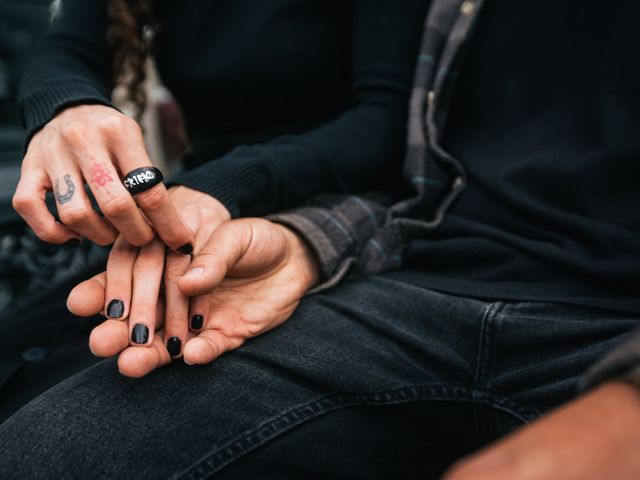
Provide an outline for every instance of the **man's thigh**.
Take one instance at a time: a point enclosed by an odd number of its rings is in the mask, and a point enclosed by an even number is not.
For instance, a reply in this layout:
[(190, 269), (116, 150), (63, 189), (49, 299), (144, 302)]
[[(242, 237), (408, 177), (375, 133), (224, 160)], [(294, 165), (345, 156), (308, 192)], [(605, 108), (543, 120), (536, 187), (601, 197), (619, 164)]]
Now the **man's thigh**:
[[(227, 480), (250, 478), (252, 472), (265, 472), (265, 480), (342, 478), (357, 479), (438, 479), (454, 461), (521, 425), (528, 420), (566, 401), (577, 393), (579, 381), (588, 367), (621, 342), (629, 331), (640, 324), (638, 315), (600, 308), (543, 302), (497, 302), (485, 305), (481, 318), (475, 317), (473, 321), (480, 326), (472, 369), (475, 373), (470, 387), (460, 386), (471, 395), (453, 402), (432, 400), (373, 407), (358, 407), (340, 410), (311, 421), (255, 450), (222, 470), (216, 479)], [(447, 320), (455, 322), (454, 332), (467, 323), (453, 315)], [(443, 387), (452, 391), (453, 385)]]

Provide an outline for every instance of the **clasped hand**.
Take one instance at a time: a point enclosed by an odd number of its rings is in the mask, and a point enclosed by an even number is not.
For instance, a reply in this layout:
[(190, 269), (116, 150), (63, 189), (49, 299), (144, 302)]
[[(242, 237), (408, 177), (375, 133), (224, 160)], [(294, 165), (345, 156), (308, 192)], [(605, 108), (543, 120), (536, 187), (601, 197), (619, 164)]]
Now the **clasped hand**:
[(142, 248), (134, 247), (122, 235), (117, 239), (110, 253), (106, 271), (76, 286), (68, 297), (68, 308), (78, 316), (91, 316), (102, 312), (108, 319), (94, 329), (90, 337), (90, 348), (95, 355), (105, 358), (119, 354), (118, 367), (122, 374), (131, 377), (141, 377), (181, 356), (187, 364), (207, 364), (226, 351), (239, 347), (246, 340), (278, 326), (290, 316), (304, 294), (317, 280), (318, 273), (315, 259), (306, 243), (287, 227), (262, 219), (254, 218), (231, 220), (228, 211), (211, 196), (183, 187), (170, 189), (170, 195), (185, 223), (193, 230), (195, 238), (193, 258), (169, 251), (158, 238)]

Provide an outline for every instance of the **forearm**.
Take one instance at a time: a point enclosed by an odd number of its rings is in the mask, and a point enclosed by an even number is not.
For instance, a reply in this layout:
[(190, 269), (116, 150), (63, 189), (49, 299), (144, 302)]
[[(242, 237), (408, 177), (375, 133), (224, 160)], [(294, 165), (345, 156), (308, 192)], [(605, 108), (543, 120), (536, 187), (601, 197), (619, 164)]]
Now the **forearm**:
[(260, 216), (302, 205), (309, 198), (321, 193), (351, 193), (373, 188), (382, 181), (387, 182), (400, 178), (404, 144), (404, 125), (406, 121), (406, 96), (390, 100), (395, 104), (389, 107), (373, 106), (363, 106), (348, 112), (333, 122), (307, 134), (281, 137), (266, 145), (246, 146), (238, 147), (223, 158), (210, 162), (170, 180), (170, 184), (180, 184), (202, 191), (218, 198), (236, 216)]
[(110, 80), (111, 55), (106, 45), (106, 14), (104, 2), (100, 0), (69, 0), (64, 2), (28, 64), (22, 78), (19, 97), (19, 106), (22, 120), (27, 132), (27, 145), (33, 135), (61, 110), (69, 106), (79, 104), (98, 104), (111, 105), (109, 99), (112, 86)]

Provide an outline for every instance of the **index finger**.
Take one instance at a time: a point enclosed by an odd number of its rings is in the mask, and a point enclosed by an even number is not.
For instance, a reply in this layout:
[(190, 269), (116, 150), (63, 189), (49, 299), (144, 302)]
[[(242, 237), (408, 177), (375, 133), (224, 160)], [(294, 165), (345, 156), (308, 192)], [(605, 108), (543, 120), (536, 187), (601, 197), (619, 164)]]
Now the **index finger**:
[[(169, 196), (166, 187), (162, 184), (158, 184), (149, 189), (134, 196), (135, 201), (151, 222), (160, 239), (171, 249), (184, 254), (190, 254), (193, 249), (193, 233), (184, 223)], [(144, 145), (143, 139), (138, 129), (118, 137), (116, 141), (112, 142), (111, 148), (116, 157), (115, 161), (123, 176), (138, 168), (152, 166)]]

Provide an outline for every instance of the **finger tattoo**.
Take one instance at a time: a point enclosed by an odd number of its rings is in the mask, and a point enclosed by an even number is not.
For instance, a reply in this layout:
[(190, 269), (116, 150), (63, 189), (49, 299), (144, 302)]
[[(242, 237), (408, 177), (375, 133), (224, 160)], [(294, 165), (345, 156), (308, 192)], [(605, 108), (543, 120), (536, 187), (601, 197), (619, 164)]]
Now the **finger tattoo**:
[(67, 187), (67, 191), (65, 193), (61, 193), (59, 186), (59, 179), (56, 179), (56, 183), (54, 189), (54, 194), (56, 199), (59, 204), (65, 204), (71, 200), (75, 192), (75, 185), (71, 179), (70, 175), (65, 175), (64, 178)]
[(108, 169), (101, 163), (95, 162), (89, 170), (90, 175), (91, 173), (90, 183), (98, 186), (103, 187), (109, 183), (113, 181), (113, 179)]

